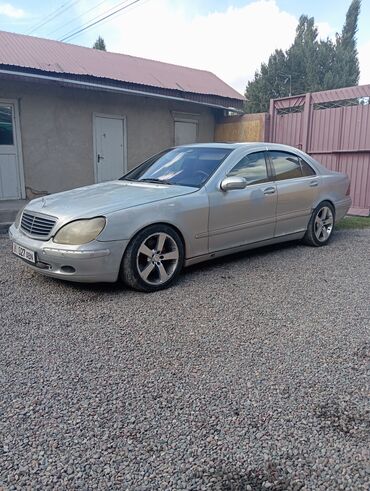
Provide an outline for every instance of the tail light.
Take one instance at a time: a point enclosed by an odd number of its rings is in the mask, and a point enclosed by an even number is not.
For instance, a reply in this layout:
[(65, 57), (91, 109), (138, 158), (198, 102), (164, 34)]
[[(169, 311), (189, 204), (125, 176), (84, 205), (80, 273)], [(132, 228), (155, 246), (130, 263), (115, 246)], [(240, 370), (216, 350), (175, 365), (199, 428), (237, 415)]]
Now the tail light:
[(346, 196), (349, 196), (350, 194), (350, 186), (351, 188), (350, 183), (349, 181), (348, 187), (346, 192)]

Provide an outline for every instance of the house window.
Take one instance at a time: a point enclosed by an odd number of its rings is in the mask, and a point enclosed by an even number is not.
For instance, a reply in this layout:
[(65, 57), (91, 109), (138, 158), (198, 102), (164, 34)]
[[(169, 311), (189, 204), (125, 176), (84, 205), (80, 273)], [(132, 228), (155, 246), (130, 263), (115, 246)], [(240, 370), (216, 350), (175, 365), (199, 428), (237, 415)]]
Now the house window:
[(0, 105), (0, 145), (14, 145), (13, 128), (13, 123), (12, 106), (8, 105)]

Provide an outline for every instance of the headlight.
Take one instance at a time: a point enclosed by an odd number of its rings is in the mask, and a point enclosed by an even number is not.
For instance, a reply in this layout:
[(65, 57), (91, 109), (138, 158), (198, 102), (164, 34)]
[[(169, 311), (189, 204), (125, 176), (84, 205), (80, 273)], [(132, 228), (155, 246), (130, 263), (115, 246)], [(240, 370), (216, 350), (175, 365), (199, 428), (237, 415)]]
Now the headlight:
[(15, 219), (14, 224), (17, 229), (19, 228), (21, 217), (25, 207), (26, 207), (26, 205), (22, 207), (18, 212)]
[(96, 217), (98, 218), (78, 220), (68, 223), (59, 230), (53, 239), (55, 243), (70, 245), (81, 245), (90, 242), (95, 239), (101, 232), (104, 229), (106, 222), (105, 218), (101, 217)]

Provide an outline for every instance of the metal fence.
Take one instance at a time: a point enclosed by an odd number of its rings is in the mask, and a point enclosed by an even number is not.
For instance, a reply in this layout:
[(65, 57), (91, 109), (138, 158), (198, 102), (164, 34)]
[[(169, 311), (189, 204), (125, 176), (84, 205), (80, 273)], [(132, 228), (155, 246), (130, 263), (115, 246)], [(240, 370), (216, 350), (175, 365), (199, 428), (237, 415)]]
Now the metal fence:
[(351, 180), (351, 195), (353, 203), (350, 213), (366, 216), (370, 214), (370, 85), (354, 87), (311, 93), (301, 96), (294, 96), (270, 101), (270, 124), (269, 141), (287, 144), (301, 149), (311, 155), (330, 169), (344, 172), (348, 174)]

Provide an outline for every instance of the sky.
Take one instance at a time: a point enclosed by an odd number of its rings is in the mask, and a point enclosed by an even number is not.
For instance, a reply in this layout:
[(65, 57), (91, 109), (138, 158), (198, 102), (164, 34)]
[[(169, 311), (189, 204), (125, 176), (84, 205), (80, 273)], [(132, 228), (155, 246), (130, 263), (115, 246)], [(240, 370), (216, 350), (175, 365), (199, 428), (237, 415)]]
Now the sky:
[[(336, 32), (340, 32), (351, 0), (135, 0), (5, 0), (0, 0), (0, 30), (8, 31), (60, 40), (117, 9), (125, 7), (122, 11), (106, 20), (66, 40), (71, 43), (91, 47), (99, 34), (104, 38), (108, 51), (118, 52), (211, 71), (243, 94), (248, 80), (253, 79), (254, 73), (276, 48), (286, 49), (292, 44), (299, 16), (305, 14), (314, 17), (321, 37), (334, 37)], [(370, 84), (370, 0), (362, 0), (362, 7), (357, 38), (360, 64), (360, 84)]]

